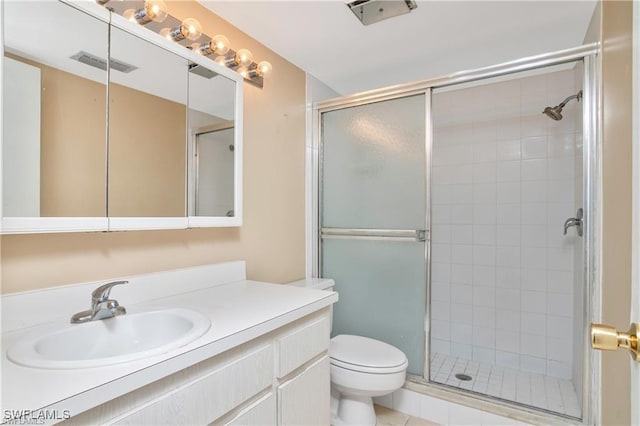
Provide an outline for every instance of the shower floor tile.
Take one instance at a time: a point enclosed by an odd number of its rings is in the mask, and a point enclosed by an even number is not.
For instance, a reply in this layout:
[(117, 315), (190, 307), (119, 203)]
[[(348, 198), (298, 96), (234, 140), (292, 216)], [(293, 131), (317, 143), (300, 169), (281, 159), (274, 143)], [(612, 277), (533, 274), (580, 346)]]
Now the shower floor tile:
[[(541, 374), (524, 372), (517, 370), (493, 365), (437, 353), (431, 355), (430, 374), (431, 380), (440, 383), (527, 405), (565, 415), (575, 417), (581, 417), (581, 411), (575, 389), (571, 381)], [(455, 376), (461, 374), (471, 377), (471, 380), (461, 380)]]

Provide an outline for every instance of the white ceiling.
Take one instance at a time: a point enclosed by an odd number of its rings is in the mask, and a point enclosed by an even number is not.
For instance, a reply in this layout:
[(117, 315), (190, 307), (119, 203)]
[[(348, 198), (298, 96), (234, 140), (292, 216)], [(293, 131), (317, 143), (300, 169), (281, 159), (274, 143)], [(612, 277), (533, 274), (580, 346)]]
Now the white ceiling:
[(454, 1), (417, 0), (418, 8), (410, 13), (364, 27), (350, 11), (343, 0), (254, 1), (250, 0), (197, 0), (202, 4), (288, 60), (342, 94), (348, 94), (447, 74), (581, 45), (596, 4), (595, 0), (547, 1)]

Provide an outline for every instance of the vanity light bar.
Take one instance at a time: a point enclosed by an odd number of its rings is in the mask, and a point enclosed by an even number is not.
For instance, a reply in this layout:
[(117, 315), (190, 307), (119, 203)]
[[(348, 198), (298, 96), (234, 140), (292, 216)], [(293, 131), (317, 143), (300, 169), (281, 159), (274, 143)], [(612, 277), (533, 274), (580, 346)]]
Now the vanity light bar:
[(229, 41), (225, 36), (219, 35), (210, 37), (201, 32), (201, 24), (191, 17), (181, 21), (166, 12), (166, 4), (161, 0), (125, 1), (95, 0), (97, 4), (134, 22), (210, 59), (242, 75), (243, 79), (262, 89), (264, 82), (264, 77), (271, 73), (272, 67), (270, 63), (266, 61), (254, 62), (252, 53), (247, 49), (234, 50), (229, 48)]

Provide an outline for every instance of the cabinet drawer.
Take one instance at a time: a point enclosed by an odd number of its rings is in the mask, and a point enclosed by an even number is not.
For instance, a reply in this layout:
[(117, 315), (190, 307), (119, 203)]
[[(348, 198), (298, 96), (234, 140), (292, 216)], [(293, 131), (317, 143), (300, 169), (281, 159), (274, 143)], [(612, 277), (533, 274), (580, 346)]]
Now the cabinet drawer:
[(278, 391), (279, 425), (330, 425), (330, 370), (329, 358), (325, 355), (294, 378), (279, 386)]
[(283, 336), (277, 339), (276, 344), (279, 360), (277, 368), (277, 377), (282, 378), (314, 357), (327, 350), (329, 346), (330, 328), (330, 319), (328, 310), (324, 315), (309, 322), (305, 323)]
[(244, 356), (170, 392), (134, 411), (122, 417), (115, 419), (114, 423), (135, 425), (146, 424), (208, 424), (258, 393), (271, 386), (273, 378), (273, 347), (269, 345), (252, 351)]
[[(276, 403), (274, 393), (270, 393), (254, 403), (244, 410), (230, 422), (224, 423), (225, 425), (242, 426), (267, 425), (276, 425)], [(217, 421), (213, 424), (216, 425)]]

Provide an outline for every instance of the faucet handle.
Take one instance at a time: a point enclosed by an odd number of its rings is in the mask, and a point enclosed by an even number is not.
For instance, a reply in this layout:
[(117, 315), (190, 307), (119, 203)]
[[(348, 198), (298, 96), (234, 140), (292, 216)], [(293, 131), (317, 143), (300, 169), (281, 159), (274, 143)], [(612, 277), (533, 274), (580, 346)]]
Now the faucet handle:
[(116, 285), (126, 284), (129, 282), (125, 280), (126, 281), (116, 281), (107, 283), (96, 288), (92, 293), (92, 301), (94, 305), (108, 300), (110, 293), (111, 289)]

